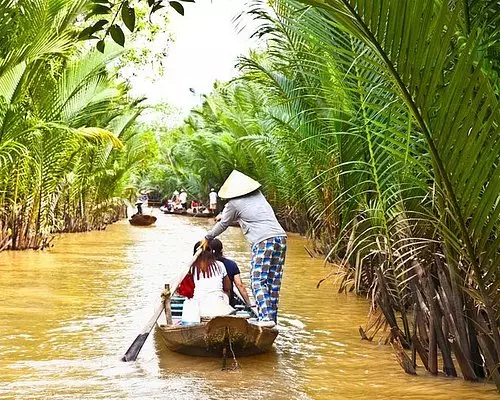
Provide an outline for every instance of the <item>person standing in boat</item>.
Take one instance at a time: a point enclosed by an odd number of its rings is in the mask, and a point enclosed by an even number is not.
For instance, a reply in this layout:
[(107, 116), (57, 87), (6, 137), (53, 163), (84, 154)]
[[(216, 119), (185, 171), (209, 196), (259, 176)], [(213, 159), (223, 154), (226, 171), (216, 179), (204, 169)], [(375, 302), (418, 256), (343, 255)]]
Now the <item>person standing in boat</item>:
[(220, 219), (212, 229), (206, 234), (205, 239), (210, 241), (225, 231), (233, 221), (237, 221), (251, 246), (251, 255), (250, 270), (251, 286), (258, 310), (258, 325), (270, 327), (276, 325), (282, 275), (286, 252), (286, 233), (277, 220), (273, 210), (259, 189), (261, 184), (237, 170), (233, 170), (220, 189), (218, 196), (223, 199), (229, 199), (225, 206)]
[(215, 215), (217, 207), (217, 194), (214, 189), (215, 188), (212, 188), (209, 194), (209, 209), (211, 213)]
[(135, 215), (142, 215), (143, 213), (142, 206), (142, 202), (136, 202), (137, 212)]
[(181, 205), (184, 210), (187, 210), (187, 193), (185, 189), (182, 189), (180, 195), (179, 193), (179, 197), (180, 203)]
[(246, 305), (250, 308), (251, 304), (247, 290), (244, 284), (241, 279), (240, 271), (235, 261), (234, 261), (223, 256), (223, 244), (219, 239), (215, 238), (209, 242), (209, 246), (212, 250), (216, 259), (224, 264), (227, 274), (231, 283), (230, 294), (229, 292), (230, 305), (234, 307), (236, 302), (233, 296), (233, 285), (236, 285), (237, 288)]

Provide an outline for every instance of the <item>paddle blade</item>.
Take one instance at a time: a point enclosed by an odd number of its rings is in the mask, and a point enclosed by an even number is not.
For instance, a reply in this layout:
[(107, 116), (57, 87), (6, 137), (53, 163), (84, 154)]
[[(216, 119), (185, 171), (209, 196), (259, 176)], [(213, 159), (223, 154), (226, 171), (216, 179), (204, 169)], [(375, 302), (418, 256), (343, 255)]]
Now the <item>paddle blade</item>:
[(138, 355), (144, 344), (149, 334), (149, 332), (145, 332), (147, 333), (143, 333), (139, 334), (124, 355), (121, 360), (125, 362), (134, 361), (136, 360)]
[[(123, 362), (135, 361), (147, 338), (150, 332), (156, 323), (156, 322), (164, 310), (164, 301), (162, 300), (158, 305), (152, 317), (139, 335), (138, 335), (125, 354), (121, 359)], [(181, 275), (174, 285), (170, 285), (170, 289), (172, 287), (174, 292), (181, 281), (187, 273), (192, 264), (194, 263), (203, 250), (204, 249), (200, 247), (196, 252), (193, 257), (189, 264), (186, 266)]]
[(142, 331), (136, 338), (122, 358), (122, 361), (128, 362), (129, 361), (135, 361), (147, 338), (150, 332), (156, 323), (164, 309), (163, 301), (161, 301), (155, 311), (154, 314)]

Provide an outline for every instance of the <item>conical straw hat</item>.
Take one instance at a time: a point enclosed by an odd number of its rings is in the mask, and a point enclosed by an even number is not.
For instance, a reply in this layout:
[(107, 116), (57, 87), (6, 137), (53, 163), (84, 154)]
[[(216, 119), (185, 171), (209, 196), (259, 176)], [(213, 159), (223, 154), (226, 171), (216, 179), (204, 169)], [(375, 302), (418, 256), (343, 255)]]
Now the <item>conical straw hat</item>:
[(219, 190), (218, 195), (221, 198), (225, 199), (229, 199), (245, 195), (259, 188), (261, 185), (260, 183), (242, 173), (236, 170), (233, 170)]

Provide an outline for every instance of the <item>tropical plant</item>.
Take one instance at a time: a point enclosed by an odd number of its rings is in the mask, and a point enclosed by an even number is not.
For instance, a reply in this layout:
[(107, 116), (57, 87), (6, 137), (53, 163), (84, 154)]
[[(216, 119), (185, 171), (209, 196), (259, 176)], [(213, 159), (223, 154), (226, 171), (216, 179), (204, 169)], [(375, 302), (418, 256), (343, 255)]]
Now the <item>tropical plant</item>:
[[(445, 2), (434, 0), (423, 2), (380, 0), (370, 2), (341, 0), (305, 1), (271, 1), (271, 10), (262, 2), (254, 0), (250, 13), (263, 23), (258, 33), (268, 41), (266, 51), (241, 60), (242, 78), (217, 88), (187, 122), (177, 142), (168, 142), (168, 152), (176, 157), (171, 170), (184, 178), (194, 174), (202, 185), (236, 167), (264, 182), (264, 188), (283, 221), (289, 215), (304, 215), (309, 232), (329, 258), (338, 260), (345, 276), (340, 288), (371, 294), (379, 317), (367, 339), (386, 322), (391, 328), (390, 338), (406, 371), (415, 373), (415, 351), (419, 354), (426, 369), (438, 373), (438, 348), (442, 355), (444, 373), (456, 376), (456, 363), (465, 379), (475, 380), (487, 374), (500, 388), (499, 285), (499, 165), (500, 157), (498, 67), (495, 57), (497, 32), (498, 1)], [(403, 349), (413, 347), (411, 361)], [(243, 149), (235, 158), (235, 149)]]
[(126, 132), (142, 109), (127, 97), (128, 88), (118, 83), (105, 66), (119, 54), (115, 47), (104, 54), (86, 50), (84, 45), (75, 41), (77, 34), (73, 24), (89, 5), (88, 1), (37, 0), (33, 1), (3, 1), (0, 5), (1, 32), (0, 57), (0, 176), (3, 190), (0, 197), (1, 248), (39, 248), (48, 245), (52, 233), (58, 231), (78, 231), (104, 227), (106, 223), (119, 217), (123, 206), (120, 196), (130, 171), (138, 161), (126, 158), (140, 151), (141, 144)]

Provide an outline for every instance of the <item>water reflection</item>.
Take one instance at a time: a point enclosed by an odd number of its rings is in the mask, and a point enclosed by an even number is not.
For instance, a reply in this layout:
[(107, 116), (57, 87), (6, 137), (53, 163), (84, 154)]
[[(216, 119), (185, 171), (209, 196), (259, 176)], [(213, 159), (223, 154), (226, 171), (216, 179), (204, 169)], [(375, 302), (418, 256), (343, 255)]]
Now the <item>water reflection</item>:
[[(210, 221), (158, 214), (157, 226), (147, 228), (130, 226), (126, 221), (110, 226), (106, 231), (62, 236), (51, 250), (40, 252), (0, 252), (0, 399), (233, 399), (385, 399), (451, 399), (498, 399), (492, 386), (436, 377), (414, 377), (405, 375), (395, 361), (390, 348), (360, 341), (356, 328), (365, 324), (368, 307), (366, 301), (353, 296), (339, 295), (329, 283), (316, 290), (315, 284), (327, 271), (320, 260), (311, 260), (305, 252), (302, 238), (291, 235), (280, 305), (281, 332), (277, 339), (275, 351), (267, 354), (237, 359), (240, 367), (237, 371), (221, 371), (220, 360), (185, 356), (169, 352), (155, 333), (151, 334), (136, 363), (124, 363), (118, 360), (151, 315), (163, 285), (174, 278), (178, 267), (190, 259), (193, 244), (203, 236)], [(237, 260), (246, 280), (248, 246), (238, 228), (231, 228), (222, 236), (227, 256)]]

